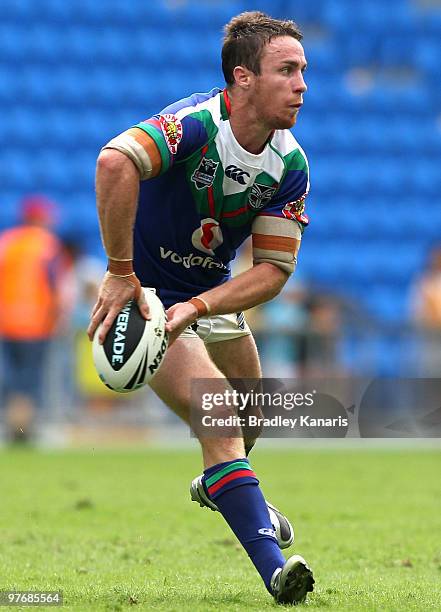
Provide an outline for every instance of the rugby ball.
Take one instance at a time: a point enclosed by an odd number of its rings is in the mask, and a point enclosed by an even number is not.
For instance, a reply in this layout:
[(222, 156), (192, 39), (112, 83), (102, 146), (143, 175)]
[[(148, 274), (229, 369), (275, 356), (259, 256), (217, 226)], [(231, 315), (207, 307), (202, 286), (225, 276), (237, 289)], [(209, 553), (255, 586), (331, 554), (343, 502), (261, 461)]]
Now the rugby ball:
[(151, 320), (145, 320), (142, 316), (135, 301), (129, 301), (116, 318), (109, 331), (103, 344), (99, 344), (98, 337), (101, 324), (95, 332), (92, 345), (94, 365), (100, 378), (106, 386), (116, 392), (127, 393), (135, 390), (147, 384), (158, 370), (162, 362), (168, 346), (168, 335), (165, 330), (166, 316), (163, 305), (155, 293), (147, 289), (143, 289), (150, 310)]

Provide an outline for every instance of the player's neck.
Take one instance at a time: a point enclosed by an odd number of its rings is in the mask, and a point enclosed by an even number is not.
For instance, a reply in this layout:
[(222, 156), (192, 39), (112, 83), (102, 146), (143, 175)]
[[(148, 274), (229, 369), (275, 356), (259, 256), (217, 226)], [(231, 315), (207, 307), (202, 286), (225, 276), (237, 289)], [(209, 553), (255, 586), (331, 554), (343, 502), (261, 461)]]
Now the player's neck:
[(261, 120), (258, 118), (254, 108), (243, 98), (229, 94), (231, 104), (231, 108), (229, 117), (231, 128), (236, 139), (243, 149), (253, 154), (258, 154), (262, 152), (267, 142), (271, 135), (272, 131), (262, 124)]

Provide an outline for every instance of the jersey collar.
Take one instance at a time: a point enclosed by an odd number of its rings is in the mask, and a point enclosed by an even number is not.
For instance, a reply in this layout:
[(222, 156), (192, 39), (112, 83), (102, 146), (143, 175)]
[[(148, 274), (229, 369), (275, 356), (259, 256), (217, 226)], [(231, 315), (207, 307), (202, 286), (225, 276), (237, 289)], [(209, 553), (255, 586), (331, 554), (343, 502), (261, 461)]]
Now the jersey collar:
[(231, 113), (231, 102), (228, 95), (227, 88), (223, 89), (222, 94), (220, 99), (221, 107), (221, 116), (223, 120), (228, 120)]

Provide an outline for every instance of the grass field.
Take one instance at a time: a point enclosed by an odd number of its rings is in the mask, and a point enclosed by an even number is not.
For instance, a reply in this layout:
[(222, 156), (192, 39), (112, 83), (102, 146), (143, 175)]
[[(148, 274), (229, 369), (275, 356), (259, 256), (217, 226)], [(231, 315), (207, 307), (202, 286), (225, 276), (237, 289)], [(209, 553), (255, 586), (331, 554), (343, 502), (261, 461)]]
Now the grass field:
[[(200, 470), (199, 454), (193, 451), (79, 451), (57, 452), (1, 450), (0, 456), (0, 589), (64, 590), (65, 607), (81, 610), (180, 610), (255, 611), (277, 609), (241, 548), (237, 544), (220, 516), (189, 502), (188, 483)], [(267, 497), (287, 513), (296, 526), (296, 543), (291, 550), (306, 556), (315, 572), (316, 588), (304, 610), (441, 610), (441, 452), (436, 450), (276, 451), (260, 449), (251, 457)]]

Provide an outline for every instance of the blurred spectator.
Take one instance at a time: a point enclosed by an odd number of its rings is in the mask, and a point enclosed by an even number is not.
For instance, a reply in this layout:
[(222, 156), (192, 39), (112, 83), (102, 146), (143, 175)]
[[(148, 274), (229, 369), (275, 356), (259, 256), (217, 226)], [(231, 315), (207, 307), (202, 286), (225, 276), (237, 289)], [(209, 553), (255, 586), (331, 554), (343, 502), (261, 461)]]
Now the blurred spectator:
[(97, 298), (99, 285), (105, 270), (105, 260), (85, 254), (79, 244), (74, 241), (69, 241), (64, 244), (71, 255), (73, 264), (63, 284), (63, 298), (67, 305), (66, 310), (69, 314), (69, 329), (72, 346), (71, 354), (75, 359), (66, 369), (70, 376), (71, 383), (75, 385), (75, 392), (80, 396), (76, 398), (81, 405), (84, 401), (91, 408), (101, 410), (109, 410), (118, 399), (118, 395), (108, 390), (99, 379), (93, 364), (91, 346), (86, 333), (90, 315)]
[(303, 341), (304, 351), (302, 355), (303, 359), (301, 362), (303, 374), (312, 377), (339, 375), (342, 368), (338, 353), (338, 343), (342, 333), (342, 317), (341, 306), (335, 297), (325, 294), (311, 294), (306, 301), (305, 306), (308, 313), (308, 323), (304, 332)]
[(304, 331), (308, 321), (308, 313), (306, 308), (307, 292), (298, 273), (289, 278), (284, 288), (277, 298), (263, 305), (262, 309), (263, 315), (263, 326), (267, 333), (263, 336), (260, 344), (263, 369), (264, 376), (269, 377), (288, 378), (295, 377), (300, 374), (299, 369), (305, 358), (305, 340)]
[(421, 344), (419, 348), (419, 367), (417, 371), (418, 375), (441, 377), (441, 246), (437, 246), (430, 253), (427, 269), (423, 271), (413, 287), (411, 295), (411, 316), (416, 325), (420, 328), (421, 336)]
[[(247, 311), (247, 320), (251, 321), (257, 336), (264, 377), (290, 378), (300, 376), (318, 376), (339, 374), (342, 368), (338, 354), (338, 344), (342, 331), (342, 304), (333, 296), (312, 291), (302, 279), (301, 270), (297, 270), (288, 280), (278, 297), (271, 301)], [(242, 246), (232, 265), (233, 276), (249, 268), (252, 262), (252, 245), (249, 239)]]
[(42, 407), (44, 402), (44, 384), (45, 366), (51, 339), (57, 332), (61, 311), (59, 287), (66, 264), (61, 243), (50, 230), (55, 218), (55, 205), (43, 196), (32, 196), (23, 200), (21, 212), (22, 222), (19, 226), (0, 233), (0, 336), (3, 352), (3, 402), (7, 432), (14, 441), (26, 440), (31, 433), (35, 410)]
[(338, 351), (338, 343), (341, 336), (341, 308), (335, 297), (325, 294), (314, 292), (302, 281), (300, 273), (291, 277), (278, 297), (263, 307), (265, 329), (269, 332), (262, 341), (262, 358), (264, 365), (264, 375), (272, 377), (287, 378), (303, 376), (315, 377), (337, 375), (342, 371)]
[(428, 267), (417, 281), (413, 289), (412, 304), (413, 317), (416, 323), (422, 327), (428, 329), (441, 329), (441, 247), (439, 246), (432, 250), (430, 255)]

